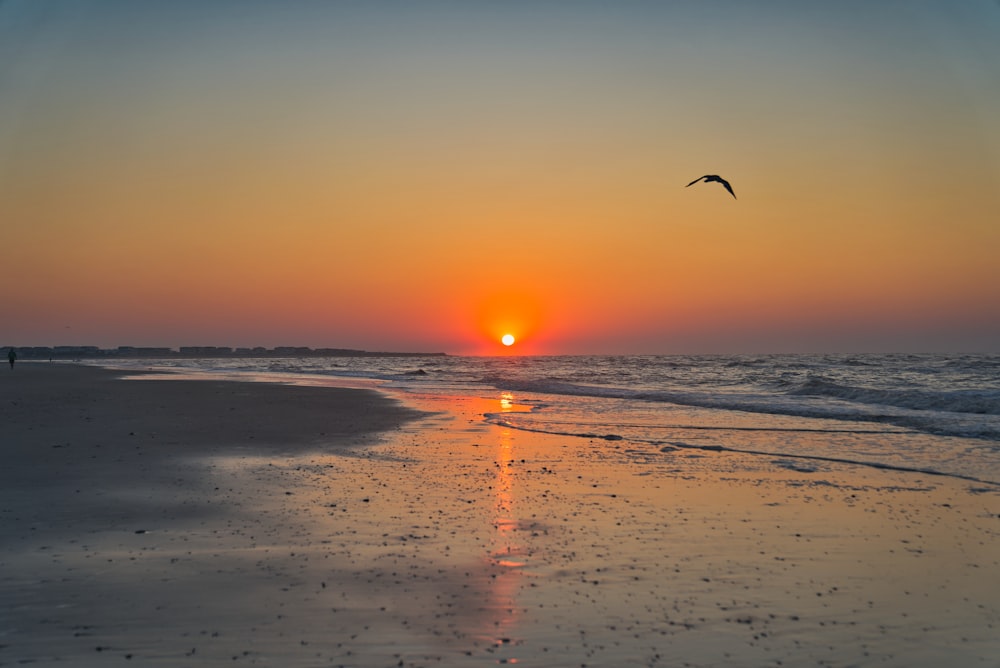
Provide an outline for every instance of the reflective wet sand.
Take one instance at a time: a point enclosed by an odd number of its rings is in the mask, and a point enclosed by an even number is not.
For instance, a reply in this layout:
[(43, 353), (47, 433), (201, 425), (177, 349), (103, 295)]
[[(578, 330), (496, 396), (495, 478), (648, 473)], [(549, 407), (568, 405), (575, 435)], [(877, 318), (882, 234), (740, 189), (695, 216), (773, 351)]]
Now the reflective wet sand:
[[(108, 380), (101, 370), (54, 367), (45, 378), (0, 385), (9, 463), (3, 472), (0, 596), (0, 665), (175, 665), (392, 666), (523, 664), (536, 666), (995, 665), (1000, 658), (1000, 498), (996, 490), (936, 476), (738, 454), (529, 433), (486, 424), (482, 413), (517, 409), (517, 397), (452, 398), (408, 397), (415, 412), (370, 393), (261, 384)], [(215, 415), (192, 409), (192, 397), (215, 411)], [(222, 407), (240, 418), (218, 422)], [(141, 415), (121, 414), (127, 407), (144, 407)]]

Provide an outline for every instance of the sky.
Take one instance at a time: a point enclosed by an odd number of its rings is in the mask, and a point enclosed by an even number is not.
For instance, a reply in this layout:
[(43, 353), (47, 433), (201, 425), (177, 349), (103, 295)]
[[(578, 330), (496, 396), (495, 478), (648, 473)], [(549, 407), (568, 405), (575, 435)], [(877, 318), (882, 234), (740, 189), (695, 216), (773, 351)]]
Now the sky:
[[(0, 345), (299, 346), (483, 354), (630, 354), (813, 352), (999, 352), (1000, 333), (1000, 3), (993, 0), (774, 1), (442, 1), (0, 0)], [(730, 180), (736, 199), (716, 183), (685, 184), (706, 173)], [(504, 332), (518, 339), (508, 350), (498, 342)]]

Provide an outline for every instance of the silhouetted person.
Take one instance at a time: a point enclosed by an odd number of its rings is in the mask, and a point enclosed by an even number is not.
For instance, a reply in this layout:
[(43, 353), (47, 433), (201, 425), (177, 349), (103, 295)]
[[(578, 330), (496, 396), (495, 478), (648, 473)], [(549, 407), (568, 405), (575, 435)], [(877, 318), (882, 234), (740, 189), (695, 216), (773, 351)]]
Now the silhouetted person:
[(706, 182), (717, 182), (723, 185), (728, 192), (735, 198), (736, 198), (734, 191), (728, 181), (717, 175), (705, 175), (689, 183), (686, 187), (689, 187), (698, 182), (703, 180)]
[(11, 369), (13, 369), (17, 356), (15, 349), (11, 347), (8, 353), (8, 358), (10, 365)]

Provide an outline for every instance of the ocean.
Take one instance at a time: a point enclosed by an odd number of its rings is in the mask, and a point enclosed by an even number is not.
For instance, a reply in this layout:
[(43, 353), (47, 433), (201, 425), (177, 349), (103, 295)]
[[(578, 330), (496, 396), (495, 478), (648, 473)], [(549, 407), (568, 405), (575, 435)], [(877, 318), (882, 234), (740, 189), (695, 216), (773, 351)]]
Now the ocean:
[(596, 439), (626, 442), (636, 455), (684, 449), (742, 452), (789, 469), (807, 472), (830, 462), (956, 477), (991, 490), (1000, 485), (1000, 354), (792, 355), (464, 357), (370, 357), (123, 360), (114, 367), (167, 369), (249, 379), (336, 384), (346, 379), (365, 379), (401, 396), (474, 396), (496, 400), (497, 411), (482, 414), (482, 420), (512, 429), (551, 433), (578, 440), (582, 448)]

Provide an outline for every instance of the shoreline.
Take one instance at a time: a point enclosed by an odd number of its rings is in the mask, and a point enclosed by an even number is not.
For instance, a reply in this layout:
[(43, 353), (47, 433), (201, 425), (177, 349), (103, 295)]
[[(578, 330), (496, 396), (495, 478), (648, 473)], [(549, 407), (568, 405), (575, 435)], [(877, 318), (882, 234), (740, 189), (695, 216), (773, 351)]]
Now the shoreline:
[(409, 395), (405, 406), (379, 392), (209, 380), (160, 382), (114, 379), (122, 373), (93, 367), (23, 365), (0, 379), (7, 461), (2, 474), (0, 550), (0, 664), (118, 665), (131, 658), (143, 665), (456, 666), (518, 663), (538, 666), (639, 665), (994, 665), (1000, 655), (1000, 585), (992, 575), (1000, 564), (1000, 494), (974, 490), (965, 482), (909, 472), (866, 470), (835, 462), (818, 462), (806, 472), (734, 452), (652, 450), (629, 443), (521, 432), (485, 423), (481, 414), (500, 409), (495, 399)]

